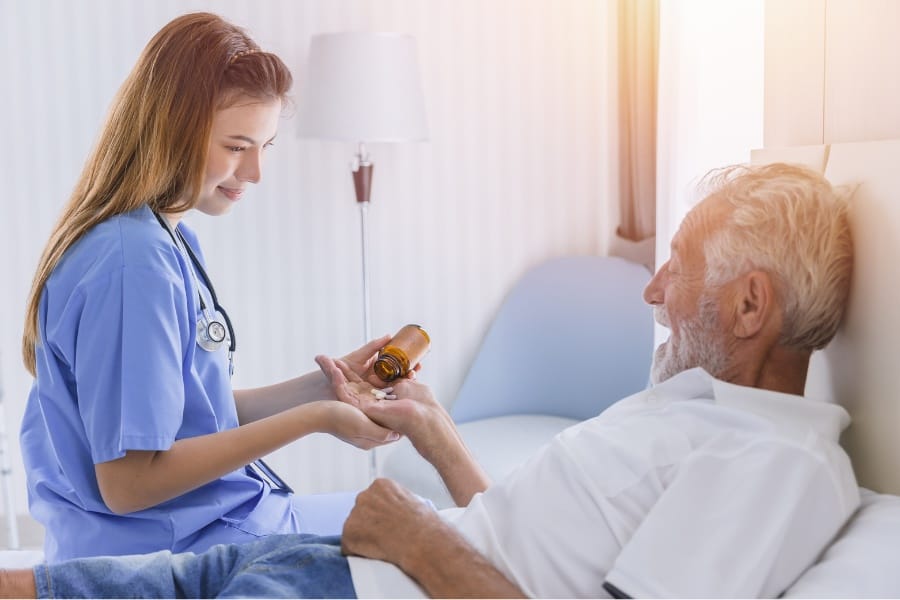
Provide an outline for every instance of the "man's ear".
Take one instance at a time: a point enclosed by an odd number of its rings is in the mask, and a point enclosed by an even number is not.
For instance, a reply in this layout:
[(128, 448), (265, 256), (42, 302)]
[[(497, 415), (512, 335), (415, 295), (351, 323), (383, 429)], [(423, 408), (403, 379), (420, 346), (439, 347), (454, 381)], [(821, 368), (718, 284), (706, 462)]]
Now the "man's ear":
[(735, 290), (735, 318), (733, 332), (736, 338), (750, 338), (759, 334), (771, 320), (775, 311), (775, 290), (771, 279), (768, 273), (756, 270), (746, 274), (737, 281), (737, 286)]

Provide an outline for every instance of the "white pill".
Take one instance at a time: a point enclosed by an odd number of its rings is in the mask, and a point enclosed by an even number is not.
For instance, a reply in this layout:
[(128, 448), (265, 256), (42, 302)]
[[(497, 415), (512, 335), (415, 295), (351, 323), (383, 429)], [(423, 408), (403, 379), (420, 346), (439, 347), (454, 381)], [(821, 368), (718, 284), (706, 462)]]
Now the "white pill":
[(376, 399), (380, 400), (385, 399), (385, 398), (387, 394), (383, 391), (372, 387), (371, 391), (372, 395), (376, 397)]

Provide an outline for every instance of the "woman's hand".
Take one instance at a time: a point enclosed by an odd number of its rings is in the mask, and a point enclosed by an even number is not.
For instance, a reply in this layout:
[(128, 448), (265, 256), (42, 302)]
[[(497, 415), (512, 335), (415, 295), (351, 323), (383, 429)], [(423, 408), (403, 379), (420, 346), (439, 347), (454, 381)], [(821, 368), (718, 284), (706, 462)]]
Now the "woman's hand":
[(358, 349), (348, 354), (339, 360), (346, 364), (359, 378), (370, 383), (374, 386), (384, 386), (384, 383), (374, 373), (373, 366), (378, 354), (379, 350), (384, 347), (391, 338), (388, 334), (367, 343)]
[(342, 360), (335, 360), (323, 355), (318, 355), (315, 359), (320, 368), (329, 380), (338, 400), (360, 408), (377, 399), (393, 399), (397, 397), (392, 394), (393, 387), (376, 387), (369, 382), (365, 381)]
[[(344, 363), (361, 379), (371, 384), (376, 387), (382, 387), (386, 384), (374, 374), (373, 366), (379, 352), (391, 339), (391, 335), (385, 335), (371, 341), (340, 359)], [(407, 373), (406, 378), (411, 379), (415, 379), (417, 371), (421, 370), (421, 364), (418, 363)]]
[(445, 409), (437, 402), (428, 386), (408, 379), (399, 379), (394, 386), (382, 389), (376, 388), (362, 379), (344, 362), (320, 355), (316, 357), (316, 361), (332, 382), (339, 399), (356, 407), (377, 423), (408, 436), (417, 448), (426, 458), (427, 445), (437, 443), (446, 436), (446, 430), (455, 431), (455, 427)]
[(365, 450), (396, 441), (401, 437), (399, 433), (382, 427), (371, 420), (357, 408), (345, 403), (337, 401), (320, 401), (322, 408), (328, 412), (324, 415), (322, 431), (328, 433), (349, 444)]

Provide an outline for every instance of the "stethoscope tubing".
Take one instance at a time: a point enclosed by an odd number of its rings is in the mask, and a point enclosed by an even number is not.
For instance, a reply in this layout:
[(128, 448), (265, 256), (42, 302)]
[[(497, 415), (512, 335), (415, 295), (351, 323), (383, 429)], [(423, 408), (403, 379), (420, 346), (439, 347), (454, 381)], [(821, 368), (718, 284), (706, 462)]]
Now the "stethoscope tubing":
[[(225, 322), (230, 340), (228, 350), (230, 356), (236, 351), (236, 339), (233, 326), (227, 311), (219, 303), (218, 298), (211, 280), (199, 259), (180, 231), (176, 229), (172, 229), (166, 224), (161, 215), (154, 211), (152, 212), (163, 228), (170, 236), (177, 247), (179, 247), (178, 241), (181, 241), (181, 245), (186, 251), (193, 268), (200, 276), (210, 293), (213, 304), (213, 309), (221, 314)], [(199, 289), (198, 291), (201, 307), (203, 311), (205, 303)], [(178, 240), (174, 236), (178, 236)]]
[(191, 261), (210, 293), (213, 303), (214, 310), (220, 313), (225, 321), (228, 331), (230, 339), (229, 352), (233, 353), (236, 348), (236, 340), (233, 327), (227, 311), (219, 304), (216, 292), (210, 278), (192, 249), (179, 230), (177, 233), (182, 242), (185, 249), (186, 249)]

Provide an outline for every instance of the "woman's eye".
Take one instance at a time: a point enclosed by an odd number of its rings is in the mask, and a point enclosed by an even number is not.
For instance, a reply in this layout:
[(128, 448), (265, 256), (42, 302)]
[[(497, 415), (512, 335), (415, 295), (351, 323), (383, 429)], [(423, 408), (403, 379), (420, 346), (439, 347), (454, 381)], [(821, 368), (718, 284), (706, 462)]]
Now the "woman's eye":
[(245, 150), (245, 148), (244, 147), (236, 146), (230, 146), (226, 148), (232, 152), (241, 152)]

